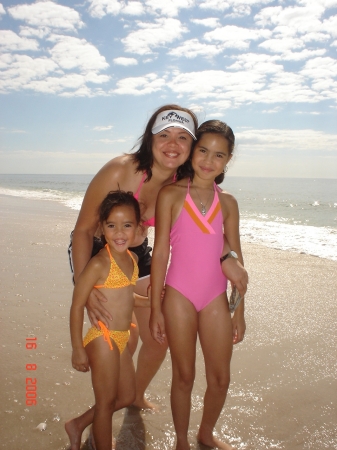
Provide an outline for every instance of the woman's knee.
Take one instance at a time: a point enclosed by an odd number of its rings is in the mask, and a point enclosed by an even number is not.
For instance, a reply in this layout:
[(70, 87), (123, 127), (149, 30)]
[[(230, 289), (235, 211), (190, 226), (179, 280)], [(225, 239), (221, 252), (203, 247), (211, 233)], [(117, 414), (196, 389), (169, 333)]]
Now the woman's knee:
[(144, 351), (146, 351), (150, 354), (155, 358), (163, 358), (164, 360), (168, 347), (167, 343), (160, 344), (153, 339), (152, 336), (142, 339), (143, 352)]

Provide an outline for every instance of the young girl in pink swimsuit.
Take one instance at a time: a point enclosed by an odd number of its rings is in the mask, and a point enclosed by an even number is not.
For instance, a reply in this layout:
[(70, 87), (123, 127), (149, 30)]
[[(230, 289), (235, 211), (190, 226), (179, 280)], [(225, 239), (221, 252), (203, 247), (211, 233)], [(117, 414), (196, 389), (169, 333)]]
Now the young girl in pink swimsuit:
[[(167, 337), (171, 355), (173, 370), (171, 393), (171, 405), (174, 424), (177, 436), (176, 450), (190, 450), (187, 436), (191, 405), (191, 395), (195, 374), (196, 340), (198, 334), (205, 361), (207, 388), (204, 398), (204, 409), (197, 438), (199, 442), (213, 448), (228, 450), (233, 448), (213, 436), (213, 431), (224, 404), (230, 380), (230, 364), (233, 343), (241, 342), (245, 333), (244, 302), (240, 303), (231, 320), (226, 292), (227, 280), (221, 269), (220, 257), (223, 253), (224, 234), (231, 250), (226, 257), (237, 257), (243, 265), (239, 231), (239, 213), (236, 199), (216, 186), (224, 180), (224, 173), (233, 153), (235, 138), (231, 128), (223, 122), (211, 120), (201, 125), (196, 134), (197, 140), (192, 151), (192, 155), (185, 166), (184, 178), (161, 189), (156, 206), (156, 231), (151, 270), (152, 308), (150, 323), (151, 334), (157, 342), (163, 343)], [(166, 293), (163, 303), (159, 297), (166, 277)], [(171, 245), (171, 262), (166, 276)]]

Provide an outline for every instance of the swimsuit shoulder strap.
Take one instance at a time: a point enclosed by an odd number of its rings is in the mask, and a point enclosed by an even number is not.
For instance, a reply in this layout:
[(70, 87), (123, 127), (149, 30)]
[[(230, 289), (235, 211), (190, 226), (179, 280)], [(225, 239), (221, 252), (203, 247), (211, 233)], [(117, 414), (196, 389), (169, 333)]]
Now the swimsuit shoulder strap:
[(188, 179), (187, 192), (188, 195), (190, 192), (190, 179)]
[(142, 185), (143, 185), (147, 176), (147, 174), (148, 173), (144, 172), (142, 178), (135, 194), (134, 195), (134, 199), (135, 197), (138, 201), (138, 199)]
[(108, 244), (106, 244), (105, 247), (106, 248), (109, 255), (110, 260), (112, 263), (113, 258), (111, 254), (110, 249)]

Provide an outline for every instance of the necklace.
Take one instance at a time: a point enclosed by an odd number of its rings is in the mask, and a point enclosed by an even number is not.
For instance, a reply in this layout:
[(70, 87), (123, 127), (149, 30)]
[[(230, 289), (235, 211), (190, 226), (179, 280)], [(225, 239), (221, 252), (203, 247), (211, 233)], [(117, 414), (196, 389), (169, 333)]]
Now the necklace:
[(205, 204), (205, 206), (202, 202), (200, 196), (196, 187), (197, 186), (194, 186), (198, 197), (201, 205), (201, 213), (204, 217), (205, 216), (207, 211), (206, 212), (206, 207), (210, 199), (211, 195), (213, 191), (212, 189), (211, 191)]

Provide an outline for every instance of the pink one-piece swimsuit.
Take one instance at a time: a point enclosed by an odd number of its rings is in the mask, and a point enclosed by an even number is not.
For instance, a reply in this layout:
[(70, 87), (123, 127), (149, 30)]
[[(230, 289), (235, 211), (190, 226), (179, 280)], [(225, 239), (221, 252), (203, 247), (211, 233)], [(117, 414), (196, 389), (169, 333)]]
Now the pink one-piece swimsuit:
[(222, 272), (220, 260), (223, 248), (223, 219), (220, 202), (217, 191), (218, 187), (214, 184), (214, 199), (208, 212), (203, 216), (194, 203), (189, 193), (190, 183), (188, 183), (187, 192), (183, 208), (170, 233), (171, 255), (171, 260), (166, 279), (166, 284), (177, 290), (193, 304), (198, 312), (206, 306), (213, 300), (226, 291), (227, 285), (227, 279)]

